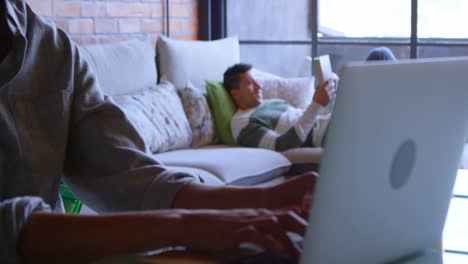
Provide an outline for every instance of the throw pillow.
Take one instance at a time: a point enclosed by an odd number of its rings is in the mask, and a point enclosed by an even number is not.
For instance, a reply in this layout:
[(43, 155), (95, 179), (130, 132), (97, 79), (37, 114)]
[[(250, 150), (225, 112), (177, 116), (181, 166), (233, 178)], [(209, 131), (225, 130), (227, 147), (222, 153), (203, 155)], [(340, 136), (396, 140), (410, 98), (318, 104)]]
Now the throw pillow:
[(214, 116), (217, 133), (223, 143), (227, 145), (237, 145), (232, 135), (230, 124), (232, 117), (236, 111), (236, 107), (227, 91), (224, 88), (223, 84), (219, 82), (206, 81), (207, 98), (211, 108), (213, 116)]
[(155, 50), (150, 38), (142, 40), (137, 39), (124, 42), (120, 42), (101, 45), (87, 45), (81, 47), (83, 56), (88, 59), (89, 64), (96, 74), (98, 82), (103, 92), (108, 95), (120, 95), (150, 87), (157, 83), (157, 72), (155, 60)]
[(188, 81), (191, 81), (196, 87), (205, 88), (205, 80), (222, 80), (224, 72), (227, 68), (240, 61), (239, 41), (237, 37), (233, 37), (212, 41), (200, 41), (174, 40), (161, 36), (157, 43), (157, 50), (159, 69), (161, 75), (166, 75), (168, 80), (179, 90), (184, 88)]
[(191, 148), (198, 148), (210, 144), (216, 143), (217, 139), (214, 122), (207, 100), (205, 93), (199, 89), (195, 88), (190, 81), (185, 88), (179, 91), (179, 93), (184, 109), (186, 115), (192, 131), (192, 137)]
[(176, 149), (187, 148), (190, 146), (192, 132), (179, 97), (173, 85), (168, 82), (162, 82), (161, 84), (126, 95), (114, 96), (116, 102), (121, 108), (144, 140), (148, 150), (153, 153), (163, 152)]
[(306, 109), (312, 101), (312, 99), (315, 89), (314, 85), (315, 79), (314, 77), (283, 78), (256, 70), (251, 71), (252, 76), (259, 84), (262, 87), (263, 99), (283, 99), (296, 108)]

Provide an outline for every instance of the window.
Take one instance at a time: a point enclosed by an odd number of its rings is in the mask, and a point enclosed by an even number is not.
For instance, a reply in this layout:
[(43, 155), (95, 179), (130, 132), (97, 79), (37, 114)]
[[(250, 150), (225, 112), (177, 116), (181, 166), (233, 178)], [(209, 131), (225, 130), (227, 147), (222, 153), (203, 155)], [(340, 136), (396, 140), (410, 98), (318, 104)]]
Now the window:
[(411, 34), (411, 7), (408, 0), (355, 0), (351, 1), (339, 0), (323, 0), (319, 2), (319, 30), (320, 36), (353, 37), (384, 37), (409, 38)]
[(250, 41), (254, 41), (258, 40), (265, 41), (304, 41), (311, 40), (312, 34), (310, 30), (310, 15), (309, 11), (310, 0), (273, 0), (227, 0), (227, 35), (238, 35), (241, 40)]
[(464, 25), (468, 25), (468, 16), (465, 15), (468, 10), (468, 1), (464, 0), (425, 0), (423, 1), (419, 1), (418, 6), (418, 37), (423, 38), (438, 38), (461, 39), (468, 39), (468, 28)]
[(209, 20), (200, 26), (201, 30), (208, 27), (219, 34), (209, 34), (209, 36), (220, 37), (230, 35), (238, 35), (241, 42), (241, 59), (265, 70), (286, 77), (297, 77), (313, 74), (311, 67), (304, 60), (304, 56), (315, 56), (327, 53), (332, 55), (332, 66), (338, 74), (342, 65), (351, 60), (363, 60), (371, 47), (388, 46), (399, 59), (426, 57), (467, 56), (468, 51), (468, 18), (465, 14), (468, 9), (468, 2), (464, 0), (359, 0), (352, 1), (344, 0), (254, 0), (200, 0), (200, 6), (211, 10), (212, 12), (201, 12), (200, 21), (208, 14), (217, 17), (217, 21)]
[(310, 0), (277, 0), (273, 1), (269, 0), (228, 0), (226, 3), (227, 10), (226, 17), (227, 35), (237, 35), (241, 42), (241, 61), (249, 63), (262, 70), (279, 73), (283, 76), (292, 77), (310, 75), (311, 71), (310, 63), (305, 60), (305, 56), (309, 56), (312, 48), (312, 33), (310, 23)]
[(468, 228), (466, 224), (468, 221), (468, 170), (460, 170), (458, 174), (454, 189), (454, 196), (452, 199), (447, 217), (443, 235), (444, 247), (446, 251), (444, 255), (444, 263), (468, 263)]

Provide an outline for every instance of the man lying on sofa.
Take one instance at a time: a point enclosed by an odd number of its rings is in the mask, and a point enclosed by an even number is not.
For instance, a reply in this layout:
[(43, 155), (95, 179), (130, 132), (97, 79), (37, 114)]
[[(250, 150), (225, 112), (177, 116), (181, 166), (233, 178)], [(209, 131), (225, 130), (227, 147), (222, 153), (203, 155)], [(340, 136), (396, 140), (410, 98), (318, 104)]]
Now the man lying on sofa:
[[(242, 146), (265, 148), (280, 151), (300, 147), (322, 147), (330, 115), (319, 115), (321, 109), (328, 105), (334, 92), (335, 80), (331, 79), (324, 83), (317, 85), (310, 105), (304, 110), (293, 107), (283, 100), (272, 99), (263, 101), (260, 85), (255, 80), (250, 73), (252, 66), (248, 64), (238, 63), (227, 69), (224, 74), (223, 84), (237, 107), (237, 111), (231, 119), (231, 132), (237, 143)], [(372, 50), (365, 61), (378, 60), (396, 60), (389, 48), (381, 47)]]
[(223, 84), (225, 88), (229, 93), (238, 109), (231, 120), (231, 131), (234, 138), (238, 144), (242, 146), (266, 148), (281, 151), (293, 148), (302, 147), (321, 147), (323, 139), (329, 120), (328, 116), (323, 117), (319, 116), (319, 111), (328, 105), (334, 92), (334, 80), (330, 80), (317, 86), (312, 101), (305, 111), (291, 106), (286, 101), (277, 99), (263, 100), (261, 88), (255, 79), (250, 75), (251, 65), (241, 63), (228, 68), (224, 74)]
[[(272, 187), (211, 187), (200, 184), (197, 176), (168, 170), (145, 152), (143, 140), (118, 107), (101, 93), (93, 73), (77, 45), (60, 29), (36, 15), (23, 0), (0, 0), (0, 238), (0, 263), (18, 263), (21, 256), (34, 259), (39, 256), (75, 256), (88, 258), (142, 251), (163, 247), (181, 245), (191, 249), (212, 251), (234, 249), (244, 242), (254, 243), (270, 251), (299, 253), (287, 236), (287, 230), (303, 234), (307, 223), (294, 212), (300, 212), (314, 185), (315, 175), (311, 173)], [(92, 207), (104, 212), (181, 208), (180, 209), (96, 215), (64, 215), (58, 193), (62, 178), (87, 196)], [(226, 210), (234, 208), (268, 208)], [(212, 209), (208, 210), (190, 210), (186, 209)]]

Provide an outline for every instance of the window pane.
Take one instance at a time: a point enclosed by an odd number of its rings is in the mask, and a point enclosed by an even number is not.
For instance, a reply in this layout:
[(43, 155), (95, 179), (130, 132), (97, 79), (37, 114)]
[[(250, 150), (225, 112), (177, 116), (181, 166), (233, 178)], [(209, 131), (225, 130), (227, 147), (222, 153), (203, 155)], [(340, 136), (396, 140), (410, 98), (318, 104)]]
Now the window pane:
[(455, 184), (453, 193), (456, 195), (461, 195), (468, 196), (468, 170), (459, 170), (457, 176), (457, 178)]
[[(377, 46), (371, 45), (348, 45), (326, 44), (320, 44), (318, 50), (320, 55), (325, 54), (330, 54), (332, 65), (333, 71), (340, 75), (342, 68), (345, 63), (352, 61), (364, 61), (368, 55), (371, 50)], [(405, 59), (409, 57), (410, 50), (408, 46), (386, 46), (391, 49), (397, 59)]]
[(468, 38), (468, 27), (465, 26), (468, 24), (468, 18), (467, 14), (468, 8), (468, 1), (464, 0), (425, 0), (423, 1), (418, 1), (418, 36), (421, 38)]
[(273, 0), (227, 0), (227, 31), (228, 35), (238, 35), (241, 40), (296, 40), (298, 41), (311, 39), (310, 20), (310, 0)]
[(443, 244), (445, 249), (450, 250), (464, 251), (468, 251), (468, 199), (462, 198), (452, 198), (447, 217), (443, 234)]
[(409, 38), (411, 31), (411, 0), (338, 0), (319, 0), (319, 32), (326, 36), (363, 37), (398, 37)]
[(464, 264), (468, 263), (468, 255), (464, 254), (458, 254), (448, 253), (444, 253), (443, 258), (443, 263), (448, 264)]
[(423, 58), (447, 57), (460, 56), (467, 56), (468, 54), (468, 45), (464, 47), (460, 46), (420, 46), (418, 49), (418, 57)]
[(241, 48), (241, 62), (251, 63), (256, 68), (260, 70), (265, 71), (284, 77), (303, 77), (311, 75), (311, 67), (310, 62), (305, 59), (306, 56), (310, 56), (311, 50), (311, 45), (250, 45), (244, 44), (240, 46)]

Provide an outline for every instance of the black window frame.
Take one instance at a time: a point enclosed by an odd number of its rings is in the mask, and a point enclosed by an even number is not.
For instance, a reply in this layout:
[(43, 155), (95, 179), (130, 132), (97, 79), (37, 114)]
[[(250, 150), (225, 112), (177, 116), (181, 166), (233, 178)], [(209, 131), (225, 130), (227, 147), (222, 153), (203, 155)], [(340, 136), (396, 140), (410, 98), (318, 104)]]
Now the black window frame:
[[(418, 48), (426, 46), (445, 47), (468, 47), (468, 39), (426, 38), (418, 38), (417, 26), (418, 16), (418, 0), (411, 0), (411, 33), (409, 38), (363, 38), (341, 37), (325, 37), (319, 38), (318, 3), (321, 0), (310, 0), (311, 6), (312, 24), (311, 22), (312, 32), (312, 39), (308, 41), (260, 40), (240, 40), (240, 44), (283, 44), (288, 45), (293, 44), (300, 44), (298, 45), (308, 44), (312, 46), (311, 54), (318, 54), (318, 49), (319, 45), (324, 44), (351, 45), (386, 45), (409, 46), (410, 50), (410, 58), (418, 58)], [(227, 0), (199, 0), (199, 36), (201, 40), (213, 40), (227, 37)]]

